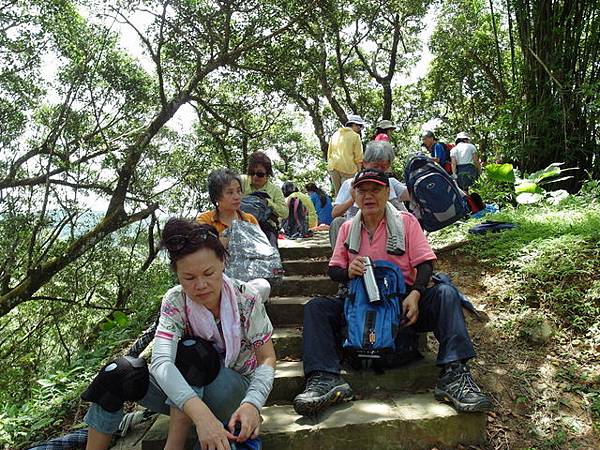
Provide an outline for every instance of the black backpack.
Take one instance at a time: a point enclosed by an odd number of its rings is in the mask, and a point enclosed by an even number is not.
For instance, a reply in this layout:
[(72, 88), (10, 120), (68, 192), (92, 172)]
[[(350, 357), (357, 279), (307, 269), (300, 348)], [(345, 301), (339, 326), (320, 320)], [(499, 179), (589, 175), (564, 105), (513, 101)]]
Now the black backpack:
[(252, 214), (257, 220), (261, 224), (266, 223), (272, 214), (272, 209), (268, 206), (265, 198), (257, 193), (252, 193), (242, 198), (240, 208), (240, 210), (246, 213)]
[(434, 162), (432, 158), (423, 154), (418, 154), (410, 157), (405, 170), (405, 182), (411, 197), (411, 205), (415, 211), (424, 230), (431, 232), (441, 229), (465, 217), (469, 213), (464, 193), (458, 187), (456, 183), (441, 166)]
[(294, 197), (289, 200), (288, 209), (288, 218), (284, 219), (282, 223), (282, 227), (285, 235), (289, 238), (300, 238), (309, 236), (308, 223), (308, 211), (299, 198)]

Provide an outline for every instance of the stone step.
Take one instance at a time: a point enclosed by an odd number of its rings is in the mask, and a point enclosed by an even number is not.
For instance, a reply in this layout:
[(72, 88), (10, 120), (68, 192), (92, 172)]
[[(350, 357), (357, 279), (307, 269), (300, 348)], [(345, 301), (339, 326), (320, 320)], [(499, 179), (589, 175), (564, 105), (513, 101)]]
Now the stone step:
[[(316, 449), (339, 450), (357, 449), (366, 450), (413, 450), (437, 448), (456, 448), (459, 444), (463, 446), (478, 445), (485, 442), (486, 415), (481, 413), (472, 414), (458, 413), (449, 406), (436, 401), (431, 393), (411, 395), (395, 395), (382, 399), (365, 399), (337, 405), (326, 410), (317, 418), (308, 418), (297, 415), (290, 405), (272, 406), (263, 408), (262, 413), (264, 420), (261, 427), (261, 434), (264, 450), (312, 450)], [(168, 428), (168, 417), (162, 415), (143, 439), (142, 450), (163, 450)], [(192, 439), (196, 436), (191, 432), (186, 449), (191, 449)]]
[(310, 299), (310, 297), (304, 296), (299, 296), (297, 297), (271, 297), (266, 305), (267, 313), (274, 327), (288, 327), (301, 326), (303, 322), (303, 310), (304, 306)]
[(283, 261), (283, 266), (286, 276), (301, 275), (321, 275), (326, 276), (328, 267), (328, 259), (321, 258), (319, 259), (293, 260)]
[(330, 258), (332, 251), (331, 247), (328, 245), (301, 245), (284, 247), (280, 246), (279, 250), (282, 260), (293, 260), (313, 258)]
[(271, 281), (271, 297), (302, 296), (320, 296), (335, 295), (338, 290), (338, 284), (326, 276), (284, 276), (283, 278)]
[[(430, 355), (425, 358), (394, 369), (390, 369), (381, 374), (377, 374), (371, 370), (354, 371), (350, 370), (342, 370), (342, 376), (351, 386), (355, 394), (364, 397), (380, 392), (422, 392), (433, 388), (439, 376), (439, 369), (435, 365), (435, 361)], [(278, 361), (273, 388), (268, 400), (268, 404), (282, 404), (291, 403), (294, 397), (304, 389), (305, 381), (302, 362), (298, 361)]]
[[(292, 327), (288, 326), (284, 327), (279, 326), (274, 329), (273, 338), (273, 342), (278, 360), (283, 360), (287, 361), (292, 360), (298, 360), (302, 359), (303, 344), (302, 335), (302, 325), (297, 325)], [(427, 338), (427, 334), (419, 334), (419, 342), (418, 349), (423, 355), (432, 351), (428, 346)]]
[(298, 360), (302, 358), (302, 330), (298, 327), (288, 327), (284, 328), (275, 328), (272, 338), (278, 360)]

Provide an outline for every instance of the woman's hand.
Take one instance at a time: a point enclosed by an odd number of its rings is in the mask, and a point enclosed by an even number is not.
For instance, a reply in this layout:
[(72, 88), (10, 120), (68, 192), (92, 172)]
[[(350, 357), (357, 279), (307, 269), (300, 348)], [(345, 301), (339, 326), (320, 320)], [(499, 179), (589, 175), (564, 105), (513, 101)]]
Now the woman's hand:
[(201, 445), (201, 450), (230, 450), (229, 440), (235, 440), (235, 438), (209, 410), (209, 413), (202, 416), (196, 423), (197, 434)]
[(417, 290), (412, 290), (408, 295), (402, 302), (403, 316), (404, 318), (401, 325), (405, 327), (415, 324), (418, 318), (419, 314), (419, 308), (418, 304), (420, 299), (420, 294)]
[(259, 412), (255, 406), (249, 403), (242, 403), (238, 409), (233, 414), (228, 424), (229, 431), (234, 434), (236, 423), (240, 423), (240, 430), (238, 435), (234, 440), (238, 442), (244, 442), (250, 438), (256, 438), (259, 434), (261, 420)]
[(363, 257), (359, 256), (357, 256), (350, 264), (348, 268), (348, 275), (350, 279), (352, 279), (359, 276), (363, 276), (365, 272), (365, 268), (364, 261)]

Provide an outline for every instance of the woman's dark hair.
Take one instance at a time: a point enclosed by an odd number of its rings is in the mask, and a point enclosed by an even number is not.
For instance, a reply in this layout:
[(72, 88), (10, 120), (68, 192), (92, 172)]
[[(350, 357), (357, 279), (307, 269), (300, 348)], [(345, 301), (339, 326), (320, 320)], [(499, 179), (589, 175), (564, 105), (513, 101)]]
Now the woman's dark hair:
[(210, 199), (214, 206), (217, 207), (217, 202), (222, 196), (225, 187), (235, 180), (239, 182), (240, 188), (242, 187), (241, 179), (238, 173), (228, 168), (222, 168), (214, 171), (209, 174), (207, 180), (207, 187)]
[(247, 174), (249, 174), (255, 166), (260, 165), (264, 166), (268, 176), (273, 176), (272, 163), (270, 159), (264, 152), (260, 151), (256, 151), (249, 156), (247, 168)]
[(222, 261), (225, 261), (227, 257), (227, 251), (221, 242), (217, 231), (212, 225), (204, 224), (200, 224), (194, 221), (177, 218), (172, 218), (167, 221), (164, 227), (161, 238), (161, 247), (167, 250), (170, 262), (170, 267), (176, 271), (176, 263), (185, 256), (204, 248), (213, 250), (218, 258)]
[(298, 191), (298, 189), (293, 182), (289, 181), (285, 182), (284, 182), (281, 189), (283, 194), (286, 198), (293, 193)]
[(308, 192), (313, 192), (317, 193), (320, 199), (321, 207), (325, 207), (327, 199), (327, 196), (323, 190), (319, 188), (316, 184), (311, 182), (312, 183), (307, 183), (305, 186), (305, 190)]

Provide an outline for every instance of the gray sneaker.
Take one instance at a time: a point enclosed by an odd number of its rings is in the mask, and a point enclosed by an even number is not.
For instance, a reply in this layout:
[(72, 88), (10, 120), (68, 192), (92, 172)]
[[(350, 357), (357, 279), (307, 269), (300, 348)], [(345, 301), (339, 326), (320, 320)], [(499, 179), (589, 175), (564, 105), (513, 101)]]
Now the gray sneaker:
[(439, 379), (434, 391), (434, 395), (437, 400), (451, 404), (458, 412), (482, 412), (491, 410), (493, 405), (489, 397), (483, 393), (473, 379), (469, 368), (466, 364), (459, 362), (448, 364), (444, 369)]
[(293, 405), (294, 409), (298, 414), (308, 416), (316, 415), (328, 407), (335, 404), (351, 400), (353, 396), (352, 390), (349, 385), (338, 375), (325, 372), (316, 371), (311, 373), (307, 380), (305, 390), (294, 398)]

